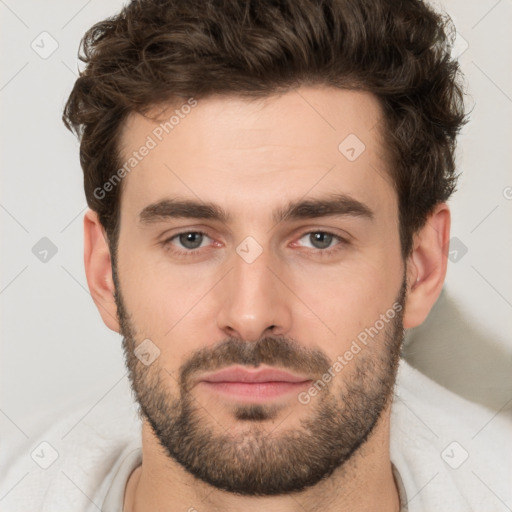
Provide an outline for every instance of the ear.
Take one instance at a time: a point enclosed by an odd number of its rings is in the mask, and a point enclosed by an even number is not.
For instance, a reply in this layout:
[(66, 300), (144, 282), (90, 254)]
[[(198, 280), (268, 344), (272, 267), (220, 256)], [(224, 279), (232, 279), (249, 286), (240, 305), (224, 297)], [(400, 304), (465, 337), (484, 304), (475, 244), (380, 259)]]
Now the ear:
[(119, 332), (119, 324), (117, 314), (117, 308), (114, 297), (115, 287), (112, 276), (112, 271), (111, 258), (106, 235), (103, 227), (99, 221), (97, 213), (88, 209), (84, 217), (84, 259), (85, 269), (89, 290), (105, 324), (113, 331)]
[(406, 329), (418, 326), (425, 320), (440, 294), (443, 286), (446, 274), (450, 231), (450, 211), (446, 203), (440, 203), (429, 216), (423, 228), (414, 235), (412, 252), (407, 260), (407, 295), (404, 314), (404, 325)]

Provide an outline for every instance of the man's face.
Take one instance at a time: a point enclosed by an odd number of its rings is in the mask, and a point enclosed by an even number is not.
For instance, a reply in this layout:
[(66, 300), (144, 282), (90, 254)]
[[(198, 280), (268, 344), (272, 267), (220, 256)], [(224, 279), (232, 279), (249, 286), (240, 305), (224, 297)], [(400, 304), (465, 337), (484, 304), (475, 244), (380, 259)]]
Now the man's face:
[[(125, 126), (121, 150), (125, 161), (143, 145), (153, 146), (123, 181), (118, 257), (114, 271), (118, 310), (131, 381), (143, 414), (166, 453), (196, 477), (218, 488), (249, 495), (285, 494), (314, 485), (348, 460), (372, 433), (392, 394), (403, 333), (402, 312), (405, 297), (404, 266), (400, 251), (397, 198), (385, 165), (379, 137), (381, 111), (376, 99), (366, 93), (325, 88), (304, 88), (283, 95), (250, 102), (233, 96), (201, 100), (167, 135), (158, 130), (159, 123), (134, 114)], [(291, 372), (297, 382), (257, 383), (213, 382), (212, 374), (227, 367), (252, 371), (271, 368)], [(142, 341), (150, 359), (159, 352), (152, 364), (141, 362), (134, 352)], [(214, 204), (225, 216), (211, 216), (214, 210), (196, 207)], [(167, 120), (179, 105), (160, 116)], [(197, 206), (177, 205), (176, 201), (195, 202)], [(332, 201), (321, 208), (314, 201)]]

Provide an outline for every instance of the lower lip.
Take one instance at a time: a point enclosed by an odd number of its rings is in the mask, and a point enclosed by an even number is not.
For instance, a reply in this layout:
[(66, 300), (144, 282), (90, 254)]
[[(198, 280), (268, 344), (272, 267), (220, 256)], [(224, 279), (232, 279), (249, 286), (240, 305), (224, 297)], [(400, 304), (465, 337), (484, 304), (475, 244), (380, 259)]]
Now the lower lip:
[(298, 393), (302, 389), (309, 385), (311, 381), (293, 382), (282, 382), (284, 381), (251, 383), (243, 382), (212, 382), (202, 381), (201, 383), (207, 386), (207, 388), (220, 394), (234, 398), (237, 398), (252, 402), (263, 401), (293, 393)]

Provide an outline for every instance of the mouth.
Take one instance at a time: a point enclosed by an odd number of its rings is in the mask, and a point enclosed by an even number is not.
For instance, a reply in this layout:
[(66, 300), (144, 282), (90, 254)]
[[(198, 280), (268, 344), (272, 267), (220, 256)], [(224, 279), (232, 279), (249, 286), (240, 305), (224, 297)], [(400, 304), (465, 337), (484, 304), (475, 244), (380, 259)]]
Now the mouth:
[(312, 379), (306, 376), (293, 374), (289, 372), (273, 368), (267, 368), (255, 370), (250, 370), (240, 366), (226, 368), (216, 372), (203, 375), (199, 380), (199, 386), (209, 391), (233, 399), (253, 403), (262, 402), (299, 392), (311, 383)]

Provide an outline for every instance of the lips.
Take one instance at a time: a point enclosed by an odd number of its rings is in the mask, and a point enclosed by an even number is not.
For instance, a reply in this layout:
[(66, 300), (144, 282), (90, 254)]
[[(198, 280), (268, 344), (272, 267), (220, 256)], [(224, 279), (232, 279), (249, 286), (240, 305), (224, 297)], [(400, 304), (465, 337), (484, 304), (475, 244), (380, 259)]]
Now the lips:
[(312, 380), (306, 376), (297, 375), (281, 370), (273, 368), (267, 368), (256, 370), (249, 370), (243, 367), (231, 367), (212, 373), (203, 375), (200, 379), (200, 382), (219, 383), (265, 383), (272, 382), (299, 383), (306, 382)]
[(213, 393), (217, 396), (222, 396), (226, 399), (251, 403), (261, 403), (280, 398), (290, 398), (311, 383), (311, 379), (306, 376), (293, 374), (286, 371), (270, 367), (250, 370), (242, 366), (236, 366), (223, 369), (219, 371), (203, 374), (198, 381), (199, 388), (209, 393)]

